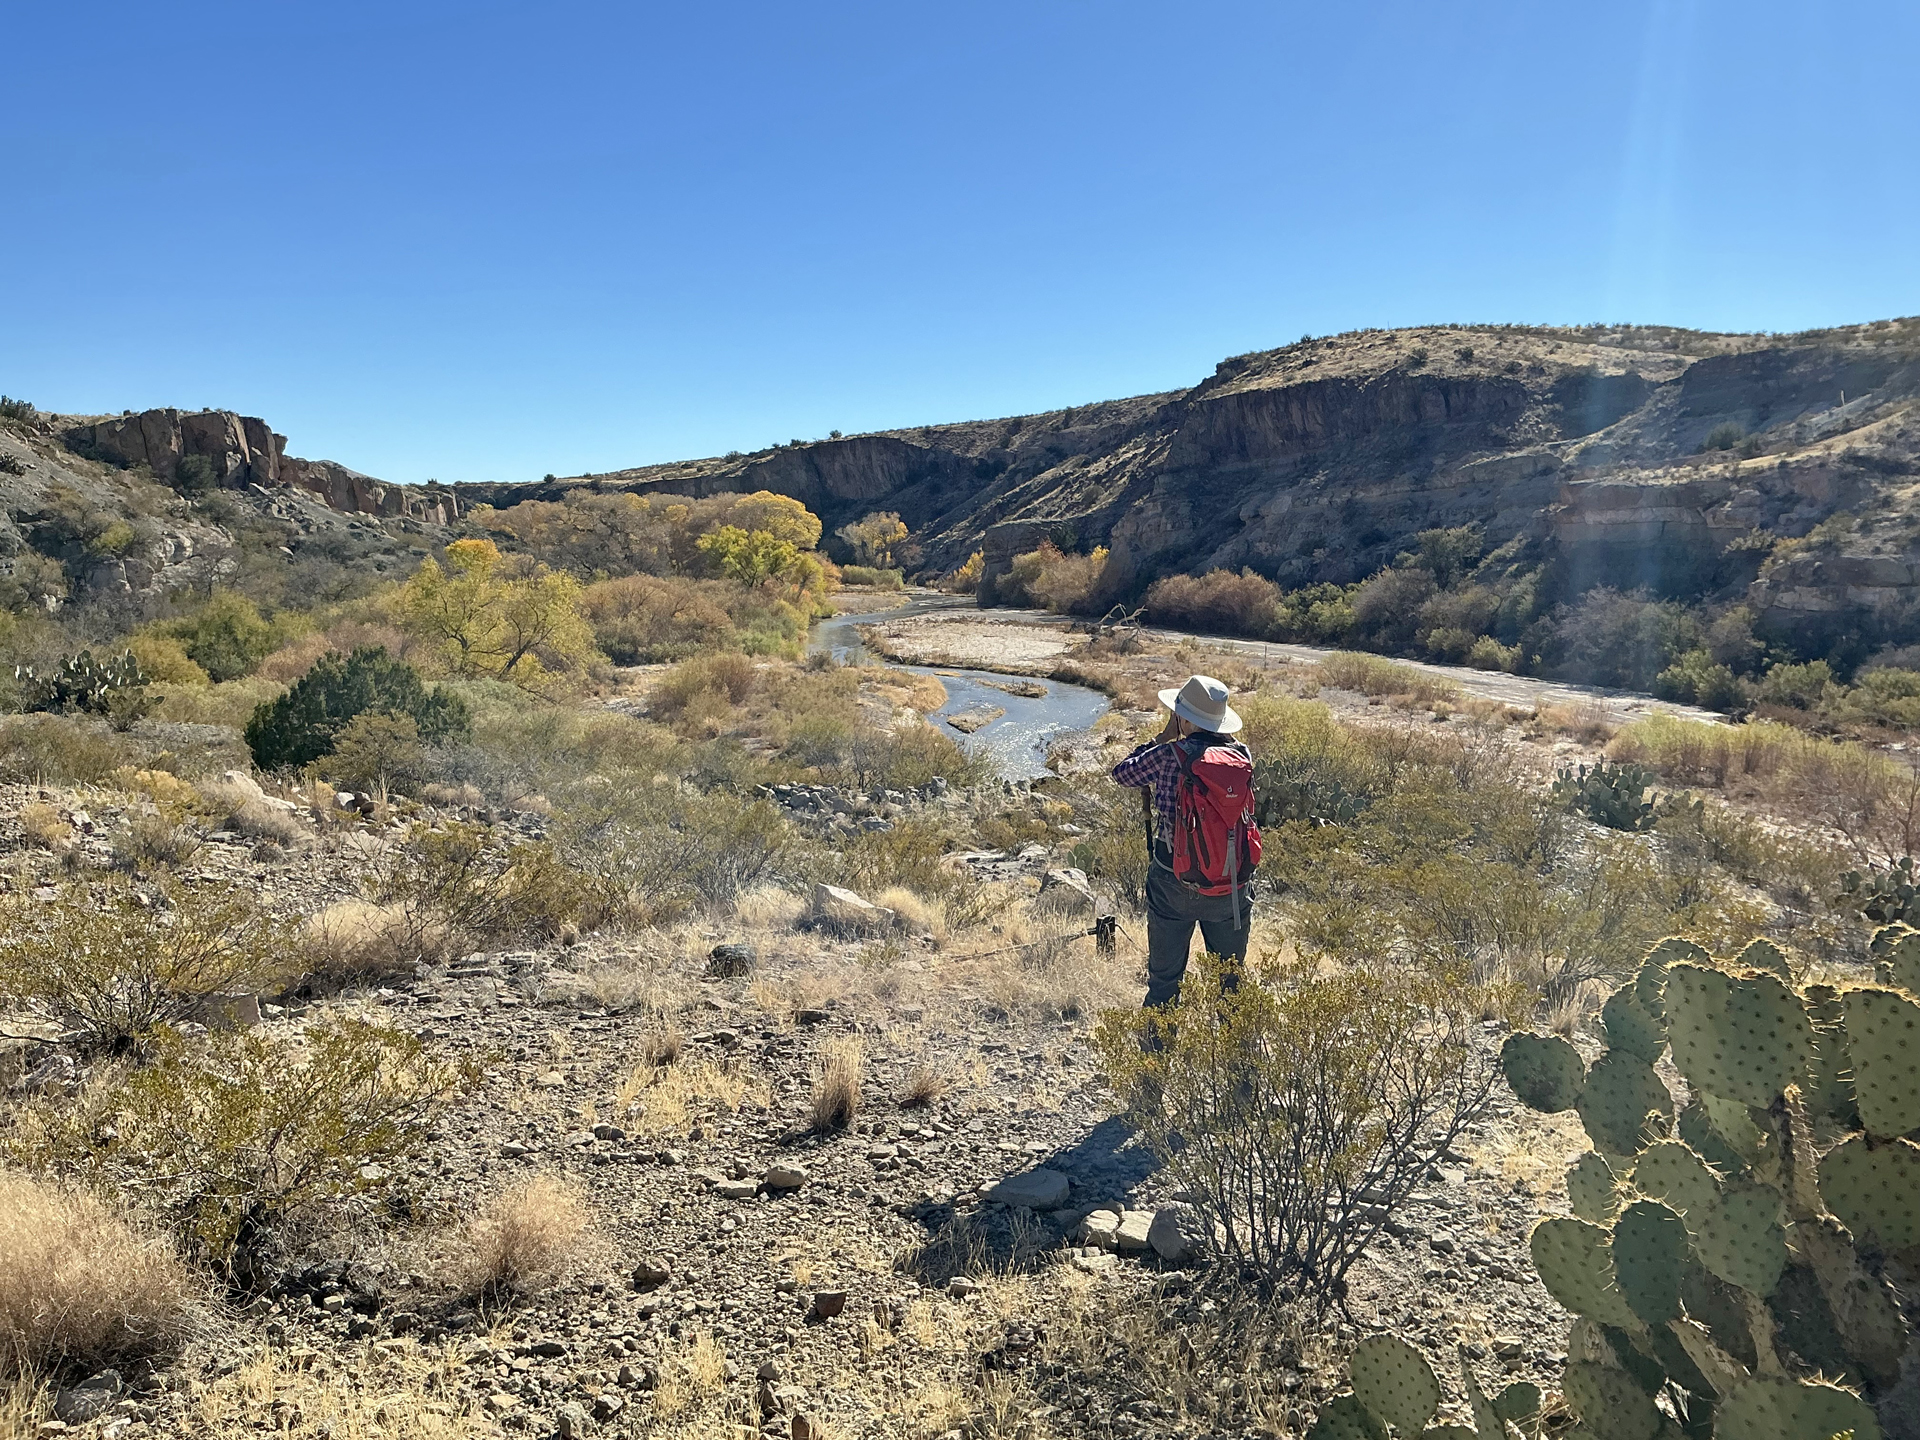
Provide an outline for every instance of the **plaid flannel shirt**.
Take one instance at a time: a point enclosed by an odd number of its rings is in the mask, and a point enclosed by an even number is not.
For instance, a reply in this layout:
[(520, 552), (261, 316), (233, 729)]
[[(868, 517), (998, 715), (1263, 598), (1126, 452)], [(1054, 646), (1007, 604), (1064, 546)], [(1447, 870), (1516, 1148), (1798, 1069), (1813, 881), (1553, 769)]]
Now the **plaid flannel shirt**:
[(1113, 768), (1111, 775), (1116, 783), (1126, 788), (1152, 789), (1155, 819), (1155, 842), (1172, 835), (1175, 825), (1177, 783), (1181, 768), (1176, 748), (1180, 741), (1159, 743), (1148, 742), (1137, 747)]

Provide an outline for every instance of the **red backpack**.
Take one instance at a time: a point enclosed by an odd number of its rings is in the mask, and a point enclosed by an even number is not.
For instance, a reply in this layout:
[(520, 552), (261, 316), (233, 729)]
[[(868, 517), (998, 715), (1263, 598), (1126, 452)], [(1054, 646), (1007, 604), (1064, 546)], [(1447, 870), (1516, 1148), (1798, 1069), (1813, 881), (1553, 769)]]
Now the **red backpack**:
[(1201, 894), (1212, 896), (1234, 894), (1237, 924), (1239, 890), (1251, 881), (1262, 854), (1261, 835), (1253, 816), (1253, 772), (1251, 755), (1239, 744), (1210, 745), (1196, 756), (1186, 744), (1176, 744), (1181, 770), (1176, 789), (1174, 833), (1168, 839), (1176, 879)]

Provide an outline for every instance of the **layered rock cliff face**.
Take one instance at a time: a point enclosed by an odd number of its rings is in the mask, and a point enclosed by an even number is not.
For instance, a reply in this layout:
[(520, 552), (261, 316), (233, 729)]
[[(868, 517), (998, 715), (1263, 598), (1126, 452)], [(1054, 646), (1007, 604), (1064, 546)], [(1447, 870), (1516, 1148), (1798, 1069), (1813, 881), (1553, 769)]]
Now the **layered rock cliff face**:
[[(1523, 535), (1549, 548), (1573, 590), (1603, 584), (1688, 596), (1749, 585), (1764, 618), (1785, 627), (1920, 603), (1920, 546), (1907, 518), (1920, 511), (1920, 321), (1893, 321), (1794, 336), (1715, 335), (1661, 328), (1442, 327), (1345, 335), (1231, 359), (1193, 389), (1036, 415), (889, 432), (484, 493), (494, 504), (582, 485), (678, 494), (763, 487), (803, 499), (833, 526), (877, 508), (900, 511), (937, 572), (984, 548), (989, 575), (1044, 538), (1112, 548), (1108, 579), (1116, 594), (1135, 594), (1162, 573), (1248, 566), (1287, 585), (1358, 579), (1391, 562), (1421, 529), (1479, 523), (1493, 545)], [(1843, 511), (1862, 522), (1835, 546), (1768, 559), (1777, 546)]]
[(450, 490), (388, 484), (329, 460), (309, 460), (286, 455), (287, 437), (273, 432), (264, 420), (223, 411), (188, 412), (164, 408), (68, 425), (62, 433), (66, 443), (78, 453), (126, 468), (144, 466), (161, 482), (178, 485), (187, 473), (186, 461), (206, 460), (205, 482), (223, 489), (290, 486), (309, 492), (342, 513), (409, 517), (443, 525), (458, 517), (458, 502)]

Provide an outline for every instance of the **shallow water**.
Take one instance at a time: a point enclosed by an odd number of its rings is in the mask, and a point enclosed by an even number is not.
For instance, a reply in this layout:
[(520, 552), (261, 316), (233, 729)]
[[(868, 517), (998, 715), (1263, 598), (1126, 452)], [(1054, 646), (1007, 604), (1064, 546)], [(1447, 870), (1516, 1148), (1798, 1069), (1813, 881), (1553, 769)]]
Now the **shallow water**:
[[(1033, 679), (1047, 694), (1030, 698), (1007, 693), (986, 682), (1011, 678), (997, 672), (929, 666), (894, 666), (940, 678), (949, 699), (932, 717), (946, 733), (968, 749), (986, 752), (1004, 779), (1031, 779), (1048, 773), (1044, 764), (1049, 747), (1089, 728), (1109, 709), (1109, 698), (1095, 690), (1046, 679)], [(971, 598), (917, 593), (902, 606), (866, 614), (842, 615), (818, 624), (808, 646), (810, 652), (831, 654), (837, 661), (852, 664), (891, 664), (865, 649), (858, 632), (858, 626), (943, 611), (975, 609)], [(967, 736), (942, 723), (943, 716), (982, 706), (992, 706), (1006, 713)]]

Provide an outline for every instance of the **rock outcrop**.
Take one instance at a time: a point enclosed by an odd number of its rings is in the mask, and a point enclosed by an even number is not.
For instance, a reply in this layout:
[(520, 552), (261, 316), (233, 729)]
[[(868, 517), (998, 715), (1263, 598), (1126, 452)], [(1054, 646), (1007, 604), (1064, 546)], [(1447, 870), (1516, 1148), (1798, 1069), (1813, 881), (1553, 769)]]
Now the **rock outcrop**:
[[(313, 494), (342, 513), (409, 517), (429, 523), (449, 524), (461, 511), (451, 488), (393, 485), (329, 460), (308, 460), (286, 454), (287, 437), (273, 432), (264, 420), (224, 411), (185, 411), (163, 408), (77, 424), (64, 431), (65, 443), (79, 454), (127, 468), (144, 465), (160, 481), (180, 488), (193, 484), (229, 489), (295, 487)], [(205, 460), (205, 468), (188, 465), (191, 460)]]

